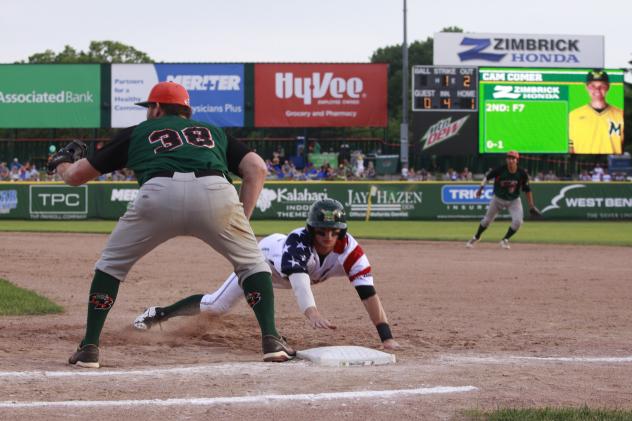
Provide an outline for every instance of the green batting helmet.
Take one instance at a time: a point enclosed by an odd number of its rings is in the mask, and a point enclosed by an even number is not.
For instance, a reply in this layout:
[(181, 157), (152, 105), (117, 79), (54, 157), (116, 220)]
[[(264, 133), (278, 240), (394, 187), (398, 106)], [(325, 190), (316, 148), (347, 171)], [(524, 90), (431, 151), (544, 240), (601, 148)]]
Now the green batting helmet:
[(310, 232), (315, 228), (341, 229), (341, 237), (343, 237), (346, 233), (347, 226), (344, 207), (339, 201), (332, 199), (323, 199), (313, 203), (309, 209), (306, 223), (307, 227)]

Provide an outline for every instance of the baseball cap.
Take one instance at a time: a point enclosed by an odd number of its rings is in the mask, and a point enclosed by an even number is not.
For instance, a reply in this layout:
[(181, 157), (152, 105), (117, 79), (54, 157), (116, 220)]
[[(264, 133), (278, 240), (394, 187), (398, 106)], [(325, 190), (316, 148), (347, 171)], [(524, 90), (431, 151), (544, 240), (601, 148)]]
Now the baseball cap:
[(135, 103), (135, 105), (146, 107), (150, 104), (154, 103), (171, 104), (182, 105), (190, 108), (190, 104), (189, 95), (186, 89), (181, 85), (175, 82), (159, 82), (152, 88), (146, 101)]
[(511, 151), (509, 151), (506, 156), (509, 157), (513, 157), (517, 159), (519, 159), (519, 153), (517, 151), (513, 150)]
[(595, 69), (588, 72), (586, 79), (586, 83), (589, 83), (593, 81), (600, 81), (604, 82), (609, 83), (609, 77), (606, 71), (599, 69)]

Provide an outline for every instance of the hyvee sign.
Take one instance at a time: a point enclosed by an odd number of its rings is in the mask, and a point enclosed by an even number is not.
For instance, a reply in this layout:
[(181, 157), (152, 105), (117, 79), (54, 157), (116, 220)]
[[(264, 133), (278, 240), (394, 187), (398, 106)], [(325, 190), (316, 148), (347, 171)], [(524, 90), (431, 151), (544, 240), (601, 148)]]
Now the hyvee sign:
[(255, 127), (321, 127), (326, 126), (349, 127), (367, 126), (376, 127), (385, 127), (387, 123), (387, 64), (256, 64), (255, 69)]

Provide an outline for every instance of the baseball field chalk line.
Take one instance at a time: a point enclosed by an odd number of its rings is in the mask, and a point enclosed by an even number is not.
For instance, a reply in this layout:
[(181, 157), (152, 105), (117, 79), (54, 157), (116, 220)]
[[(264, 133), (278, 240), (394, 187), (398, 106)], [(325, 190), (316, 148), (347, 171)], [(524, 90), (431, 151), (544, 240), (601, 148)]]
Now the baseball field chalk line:
[(4, 372), (0, 371), (0, 378), (51, 378), (74, 377), (118, 377), (141, 376), (159, 376), (163, 375), (209, 373), (228, 375), (246, 372), (255, 373), (264, 372), (273, 369), (277, 370), (290, 369), (298, 367), (305, 368), (311, 366), (307, 362), (301, 361), (272, 366), (268, 363), (239, 363), (221, 364), (199, 365), (187, 367), (178, 367), (151, 369), (127, 370), (113, 370), (101, 369), (97, 370), (91, 369), (76, 368), (66, 371), (22, 371)]
[(601, 364), (606, 363), (611, 364), (628, 363), (632, 363), (632, 356), (618, 357), (544, 357), (522, 356), (506, 356), (502, 357), (486, 356), (443, 356), (438, 359), (443, 362), (460, 363), (495, 364), (503, 364), (523, 362), (540, 363), (554, 362), (569, 363), (594, 363)]
[(448, 386), (436, 386), (423, 388), (374, 391), (339, 392), (331, 393), (282, 395), (277, 394), (271, 395), (204, 398), (133, 400), (101, 401), (54, 401), (14, 402), (8, 401), (0, 402), (0, 409), (37, 408), (45, 407), (54, 408), (63, 408), (118, 407), (143, 406), (179, 406), (188, 405), (209, 406), (223, 404), (266, 403), (273, 401), (314, 401), (348, 399), (377, 398), (391, 398), (418, 395), (426, 395), (456, 393), (463, 393), (478, 390), (478, 388), (471, 386), (452, 387)]

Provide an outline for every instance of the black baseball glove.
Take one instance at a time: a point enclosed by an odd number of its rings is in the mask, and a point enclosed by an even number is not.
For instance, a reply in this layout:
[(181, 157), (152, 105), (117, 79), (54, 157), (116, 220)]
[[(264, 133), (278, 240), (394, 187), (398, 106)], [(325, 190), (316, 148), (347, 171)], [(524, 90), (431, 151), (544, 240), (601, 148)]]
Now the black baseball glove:
[(72, 140), (70, 143), (59, 150), (49, 159), (47, 167), (49, 176), (55, 173), (58, 165), (65, 162), (73, 163), (87, 156), (87, 147), (85, 143), (79, 140)]
[(537, 219), (538, 218), (542, 218), (542, 214), (540, 210), (536, 207), (534, 206), (535, 207), (530, 207), (529, 212), (530, 215), (532, 219), (533, 218)]

